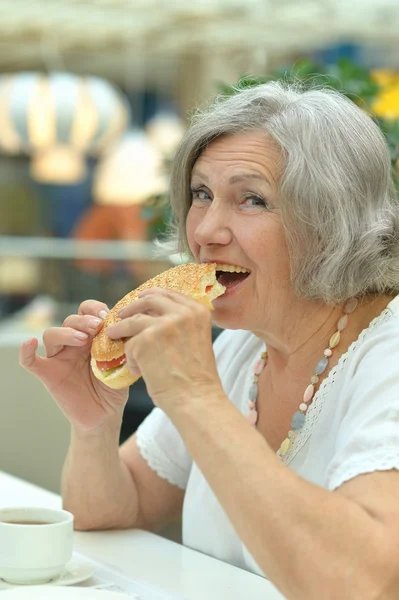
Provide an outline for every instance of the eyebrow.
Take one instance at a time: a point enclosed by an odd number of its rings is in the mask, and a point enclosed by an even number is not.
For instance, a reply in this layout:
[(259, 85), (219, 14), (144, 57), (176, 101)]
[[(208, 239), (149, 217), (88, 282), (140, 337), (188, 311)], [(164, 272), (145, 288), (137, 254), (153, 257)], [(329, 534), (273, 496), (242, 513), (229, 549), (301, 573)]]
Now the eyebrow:
[[(236, 175), (230, 178), (228, 182), (229, 184), (233, 184), (238, 182), (242, 180), (260, 180), (267, 183), (271, 187), (271, 182), (260, 174), (252, 173), (254, 174), (242, 174)], [(192, 176), (196, 176), (202, 179), (207, 182), (208, 180), (206, 175), (198, 171), (193, 170)]]

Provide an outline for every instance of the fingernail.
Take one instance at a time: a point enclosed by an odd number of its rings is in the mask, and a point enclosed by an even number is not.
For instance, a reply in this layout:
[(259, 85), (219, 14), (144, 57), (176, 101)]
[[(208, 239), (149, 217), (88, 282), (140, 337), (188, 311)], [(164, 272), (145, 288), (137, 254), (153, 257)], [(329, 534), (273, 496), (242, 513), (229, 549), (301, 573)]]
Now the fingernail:
[(109, 311), (105, 310), (101, 310), (99, 313), (99, 317), (104, 320), (106, 317)]
[(123, 317), (124, 312), (125, 314), (125, 309), (123, 308), (118, 310), (118, 315), (121, 317)]
[(92, 318), (94, 319), (90, 319), (88, 323), (88, 327), (92, 328), (93, 329), (97, 329), (98, 325), (101, 323), (101, 319), (97, 318)]
[(83, 340), (88, 338), (88, 334), (87, 334), (83, 332), (78, 332), (75, 334), (76, 338), (81, 339)]

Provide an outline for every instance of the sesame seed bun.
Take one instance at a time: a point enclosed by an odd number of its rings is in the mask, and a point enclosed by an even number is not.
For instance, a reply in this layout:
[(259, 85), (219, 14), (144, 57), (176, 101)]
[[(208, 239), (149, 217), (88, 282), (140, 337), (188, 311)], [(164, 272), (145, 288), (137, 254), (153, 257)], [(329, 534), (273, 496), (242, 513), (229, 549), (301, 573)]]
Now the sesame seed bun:
[[(160, 274), (144, 283), (126, 295), (114, 306), (105, 319), (101, 330), (93, 340), (91, 350), (91, 365), (94, 375), (110, 387), (118, 389), (132, 385), (139, 378), (132, 375), (124, 363), (106, 378), (97, 366), (97, 361), (111, 361), (124, 355), (124, 343), (123, 339), (113, 340), (107, 336), (106, 331), (108, 326), (119, 321), (118, 311), (138, 298), (139, 292), (155, 287), (176, 291), (191, 297), (212, 310), (212, 300), (224, 293), (225, 287), (216, 281), (216, 264), (212, 263), (189, 263), (174, 267)], [(213, 286), (207, 293), (206, 288), (209, 286)]]

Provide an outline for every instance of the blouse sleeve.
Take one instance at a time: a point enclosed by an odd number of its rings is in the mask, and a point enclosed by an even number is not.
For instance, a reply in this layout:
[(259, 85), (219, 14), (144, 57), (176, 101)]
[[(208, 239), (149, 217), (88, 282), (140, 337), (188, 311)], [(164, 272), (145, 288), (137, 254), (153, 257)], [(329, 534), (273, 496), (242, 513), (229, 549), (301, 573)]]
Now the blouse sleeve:
[(136, 439), (139, 451), (150, 467), (160, 477), (182, 489), (186, 489), (192, 463), (192, 460), (180, 435), (175, 427), (170, 420), (162, 410), (158, 408), (154, 408), (139, 427), (136, 433)]
[(364, 342), (359, 350), (357, 358), (350, 367), (345, 392), (347, 402), (343, 410), (342, 420), (337, 435), (335, 452), (327, 471), (327, 485), (330, 490), (334, 490), (347, 481), (359, 475), (376, 471), (399, 470), (399, 327), (384, 328), (375, 336)]
[[(160, 477), (182, 489), (186, 489), (192, 466), (192, 459), (178, 431), (171, 421), (161, 409), (155, 407), (138, 428), (136, 434), (136, 439), (139, 451), (150, 467)], [(226, 346), (226, 331), (219, 335), (214, 344), (214, 351), (217, 364), (223, 355), (223, 351)]]

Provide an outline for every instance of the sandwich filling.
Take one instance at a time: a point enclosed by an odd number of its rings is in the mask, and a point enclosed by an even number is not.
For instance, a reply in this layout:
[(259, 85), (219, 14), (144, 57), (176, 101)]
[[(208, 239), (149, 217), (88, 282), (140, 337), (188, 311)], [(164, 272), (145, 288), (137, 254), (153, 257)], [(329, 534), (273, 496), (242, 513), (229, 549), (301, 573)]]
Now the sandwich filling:
[(121, 356), (116, 358), (109, 361), (96, 361), (97, 368), (98, 368), (104, 378), (107, 377), (116, 372), (116, 370), (122, 366), (126, 363), (126, 358), (125, 354), (121, 355)]

